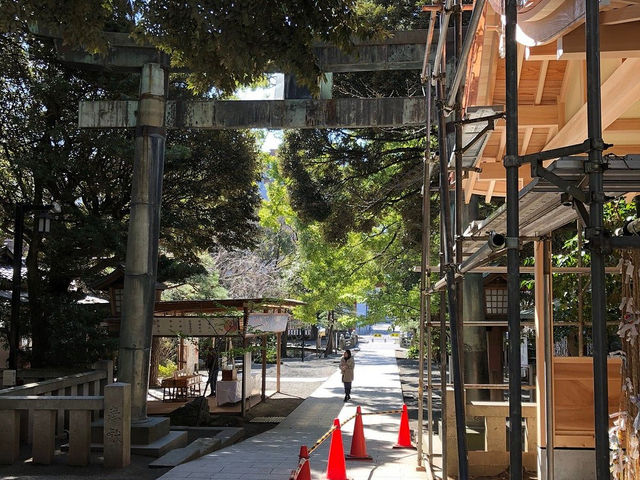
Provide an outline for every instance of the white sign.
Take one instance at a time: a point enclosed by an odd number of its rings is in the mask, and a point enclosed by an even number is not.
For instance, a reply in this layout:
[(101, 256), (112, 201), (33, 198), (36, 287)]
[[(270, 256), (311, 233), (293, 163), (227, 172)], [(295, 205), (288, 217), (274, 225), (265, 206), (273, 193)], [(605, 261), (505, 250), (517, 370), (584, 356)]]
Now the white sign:
[(289, 314), (285, 313), (250, 313), (247, 329), (247, 335), (258, 335), (262, 333), (271, 333), (282, 332), (286, 330), (289, 318)]

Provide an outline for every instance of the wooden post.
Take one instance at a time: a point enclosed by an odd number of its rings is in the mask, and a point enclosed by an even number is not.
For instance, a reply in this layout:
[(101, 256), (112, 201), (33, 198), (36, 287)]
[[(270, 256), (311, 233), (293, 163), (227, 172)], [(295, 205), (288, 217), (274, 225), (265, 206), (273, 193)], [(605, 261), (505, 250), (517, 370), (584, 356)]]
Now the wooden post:
[[(534, 242), (534, 251), (535, 267), (534, 272), (535, 294), (536, 355), (536, 385), (537, 397), (536, 401), (537, 415), (537, 438), (538, 446), (547, 449), (548, 465), (542, 466), (542, 470), (553, 469), (553, 428), (548, 436), (547, 431), (547, 425), (553, 425), (553, 391), (547, 391), (547, 386), (553, 386), (552, 367), (549, 363), (553, 357), (553, 316), (552, 304), (553, 300), (551, 262), (551, 243), (549, 238), (543, 238)], [(545, 336), (545, 327), (547, 331)]]
[(246, 359), (247, 355), (246, 356), (247, 340), (246, 335), (249, 318), (249, 311), (247, 307), (244, 307), (243, 312), (242, 346), (243, 347), (242, 362), (242, 373), (241, 396), (242, 396), (241, 403), (241, 416), (244, 417), (246, 413), (247, 407), (246, 399), (247, 375), (247, 367), (251, 364), (247, 365)]
[(280, 394), (280, 383), (281, 367), (280, 362), (281, 364), (281, 357), (280, 353), (281, 345), (281, 332), (277, 332), (276, 336), (277, 336), (276, 360), (276, 391)]
[(263, 402), (266, 398), (266, 358), (267, 340), (267, 336), (263, 334), (262, 339), (262, 366), (261, 364), (262, 370), (262, 374), (261, 381), (262, 379), (261, 392), (261, 399)]

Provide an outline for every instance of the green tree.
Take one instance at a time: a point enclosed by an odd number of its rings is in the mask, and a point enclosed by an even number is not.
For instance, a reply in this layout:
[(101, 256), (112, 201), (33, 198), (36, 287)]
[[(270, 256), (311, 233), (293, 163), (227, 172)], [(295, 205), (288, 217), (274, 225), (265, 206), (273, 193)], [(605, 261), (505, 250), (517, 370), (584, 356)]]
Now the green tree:
[[(32, 218), (26, 220), (26, 234), (30, 324), (32, 332), (34, 365), (43, 365), (53, 336), (43, 299), (45, 295), (67, 295), (72, 281), (78, 279), (87, 286), (108, 268), (114, 268), (124, 261), (132, 173), (133, 133), (119, 130), (79, 130), (76, 125), (79, 99), (121, 98), (137, 94), (138, 79), (134, 76), (103, 75), (99, 72), (76, 72), (57, 62), (52, 44), (15, 34), (0, 35), (0, 54), (13, 60), (0, 65), (0, 90), (3, 96), (0, 115), (0, 233), (13, 237), (13, 213), (15, 203), (45, 204), (56, 201), (62, 204), (63, 212), (52, 225), (52, 232), (46, 239), (33, 229)], [(254, 136), (245, 132), (207, 131), (195, 132), (171, 132), (168, 136), (162, 210), (160, 280), (180, 280), (203, 270), (198, 257), (200, 251), (218, 246), (229, 248), (248, 248), (254, 245), (259, 198), (258, 189), (261, 165)], [(177, 77), (170, 87), (172, 92), (188, 95), (183, 79)]]
[(265, 72), (277, 70), (291, 73), (314, 89), (320, 73), (313, 48), (317, 41), (330, 42), (347, 48), (351, 45), (352, 37), (370, 35), (380, 30), (375, 24), (366, 22), (367, 17), (360, 15), (357, 0), (323, 0), (312, 2), (302, 2), (295, 0), (279, 0), (266, 5), (262, 1), (200, 0), (159, 0), (151, 2), (140, 0), (68, 0), (62, 5), (52, 0), (5, 0), (0, 7), (0, 31), (26, 31), (36, 21), (40, 30), (55, 32), (61, 36), (66, 44), (82, 46), (90, 52), (106, 52), (108, 41), (102, 31), (130, 31), (136, 39), (149, 42), (163, 51), (171, 54), (173, 66), (190, 70), (190, 83), (203, 93), (213, 88), (230, 93), (240, 85), (245, 85), (260, 79)]

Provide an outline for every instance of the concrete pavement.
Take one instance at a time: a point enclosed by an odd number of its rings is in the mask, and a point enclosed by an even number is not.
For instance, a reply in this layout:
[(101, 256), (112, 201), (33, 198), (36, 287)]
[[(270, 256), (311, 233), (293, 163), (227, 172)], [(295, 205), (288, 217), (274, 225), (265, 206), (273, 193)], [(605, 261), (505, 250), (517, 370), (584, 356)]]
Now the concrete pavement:
[[(356, 365), (351, 402), (343, 403), (344, 392), (339, 371), (334, 374), (281, 423), (273, 429), (232, 446), (212, 453), (194, 461), (178, 466), (162, 476), (161, 480), (196, 479), (229, 480), (287, 480), (298, 463), (299, 446), (304, 445), (310, 447), (331, 427), (334, 417), (343, 421), (354, 414), (357, 405), (361, 405), (363, 413), (402, 408), (402, 392), (394, 352), (396, 344), (380, 342), (373, 343), (360, 343), (361, 350), (355, 354)], [(416, 472), (416, 453), (412, 450), (395, 450), (391, 448), (397, 439), (400, 415), (365, 415), (363, 419), (368, 453), (374, 458), (371, 462), (347, 461), (347, 475), (354, 480), (424, 480), (428, 478), (425, 472)], [(311, 456), (310, 461), (313, 480), (325, 479), (330, 440), (326, 440)], [(344, 448), (348, 454), (354, 422), (353, 420), (342, 428)]]

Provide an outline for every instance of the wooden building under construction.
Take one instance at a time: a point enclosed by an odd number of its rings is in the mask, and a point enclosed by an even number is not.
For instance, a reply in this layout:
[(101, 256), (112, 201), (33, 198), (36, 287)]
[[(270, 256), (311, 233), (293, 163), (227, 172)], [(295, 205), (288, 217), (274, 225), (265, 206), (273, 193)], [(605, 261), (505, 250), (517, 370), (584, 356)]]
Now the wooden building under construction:
[[(452, 214), (442, 210), (445, 261), (438, 282), (427, 251), (423, 253), (423, 271), (434, 273), (424, 277), (426, 336), (431, 328), (448, 328), (453, 350), (450, 386), (435, 386), (428, 375), (426, 393), (446, 387), (439, 438), (443, 440), (442, 463), (436, 454), (438, 438), (428, 444), (435, 476), (465, 478), (510, 470), (510, 479), (522, 479), (524, 470), (537, 472), (539, 479), (608, 479), (612, 471), (616, 479), (639, 478), (638, 447), (638, 407), (633, 400), (639, 388), (637, 334), (637, 254), (640, 243), (631, 224), (620, 236), (603, 228), (603, 204), (619, 197), (632, 202), (640, 190), (640, 5), (637, 1), (545, 0), (476, 0), (472, 2), (444, 1), (424, 8), (431, 18), (423, 72), (429, 117), (439, 128), (440, 202), (456, 205)], [(520, 338), (520, 275), (534, 273), (536, 357), (535, 395), (524, 403), (520, 371), (520, 341), (509, 341), (509, 385), (469, 367), (469, 361), (491, 363), (490, 333), (493, 328), (508, 328), (508, 339)], [(590, 290), (593, 303), (576, 298), (580, 312), (592, 312), (561, 325), (578, 331), (579, 355), (560, 358), (553, 353), (553, 312), (553, 275), (567, 273), (578, 274), (583, 290)], [(553, 268), (550, 238), (555, 230), (574, 224), (590, 253), (590, 262), (573, 267)], [(505, 274), (506, 317), (500, 320), (476, 311), (468, 297), (486, 301), (474, 288), (479, 273)], [(620, 321), (607, 323), (604, 275), (620, 275), (623, 286)], [(488, 202), (504, 196), (506, 201), (488, 217), (463, 224), (478, 199)], [(438, 292), (448, 297), (448, 325), (429, 318), (429, 300)], [(473, 450), (459, 434), (476, 425), (484, 432), (483, 448)], [(522, 267), (519, 250), (528, 241), (534, 244), (535, 267)], [(607, 335), (618, 326), (623, 350), (616, 355), (607, 348)], [(610, 251), (623, 252), (619, 265), (604, 264)], [(425, 184), (439, 167), (425, 162)], [(446, 43), (452, 34), (456, 43), (452, 52)], [(459, 351), (457, 337), (464, 337), (465, 350)], [(430, 199), (425, 195), (423, 213), (430, 210)], [(587, 350), (584, 331), (594, 339)], [(509, 390), (502, 398), (494, 392)], [(481, 393), (491, 391), (491, 401)], [(422, 232), (430, 237), (429, 225)]]

